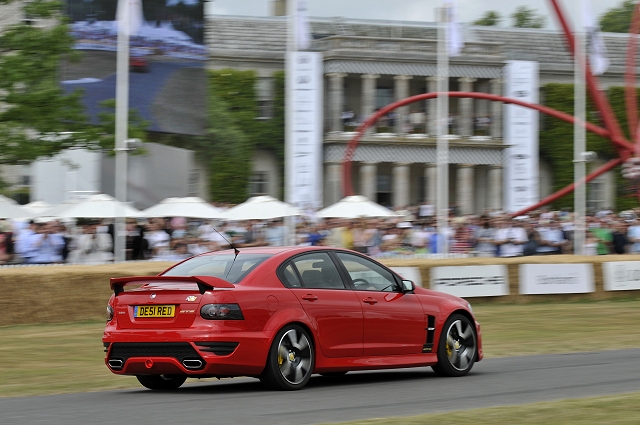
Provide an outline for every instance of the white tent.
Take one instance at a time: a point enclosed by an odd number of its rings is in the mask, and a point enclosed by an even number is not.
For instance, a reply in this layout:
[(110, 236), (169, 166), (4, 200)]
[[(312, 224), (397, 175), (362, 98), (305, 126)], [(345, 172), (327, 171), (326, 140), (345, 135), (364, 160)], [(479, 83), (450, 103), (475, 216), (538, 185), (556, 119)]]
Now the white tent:
[(41, 216), (48, 215), (47, 211), (51, 209), (52, 205), (44, 201), (35, 201), (27, 204), (22, 207), (26, 209), (31, 212), (32, 216), (36, 217)]
[(18, 219), (29, 218), (33, 217), (32, 212), (26, 209), (21, 206), (15, 201), (0, 194), (0, 218), (13, 219)]
[(263, 196), (258, 196), (250, 198), (245, 202), (223, 212), (223, 218), (229, 220), (265, 220), (292, 216), (301, 215), (300, 211), (292, 205), (278, 200), (270, 196), (267, 195)]
[(141, 217), (140, 211), (126, 204), (125, 204), (106, 194), (97, 194), (78, 201), (69, 203), (67, 208), (54, 208), (46, 213), (49, 215), (53, 215), (64, 218), (103, 218), (126, 217)]
[(355, 195), (353, 196), (349, 196), (330, 206), (317, 212), (316, 215), (323, 218), (348, 218), (371, 217), (394, 217), (395, 215), (393, 211), (378, 204), (361, 195)]
[(186, 197), (182, 198), (176, 197), (171, 197), (163, 200), (159, 203), (143, 211), (142, 215), (146, 217), (180, 217), (210, 219), (222, 218), (222, 210), (212, 206), (201, 198), (195, 197)]

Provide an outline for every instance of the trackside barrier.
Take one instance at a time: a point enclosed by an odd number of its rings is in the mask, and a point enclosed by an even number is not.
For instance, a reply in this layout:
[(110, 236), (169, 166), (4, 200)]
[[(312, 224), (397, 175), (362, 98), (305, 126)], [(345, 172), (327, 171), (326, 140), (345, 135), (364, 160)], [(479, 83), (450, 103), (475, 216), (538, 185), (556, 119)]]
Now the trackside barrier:
[[(384, 264), (397, 270), (400, 275), (420, 285), (456, 295), (485, 302), (524, 303), (539, 300), (556, 300), (560, 301), (584, 299), (599, 300), (640, 296), (640, 255), (573, 256), (568, 255), (509, 258), (439, 258), (381, 259)], [(24, 324), (39, 324), (105, 320), (107, 301), (113, 293), (109, 285), (109, 279), (115, 277), (155, 275), (173, 264), (162, 262), (128, 262), (116, 264), (90, 265), (1, 267), (0, 275), (0, 326)]]

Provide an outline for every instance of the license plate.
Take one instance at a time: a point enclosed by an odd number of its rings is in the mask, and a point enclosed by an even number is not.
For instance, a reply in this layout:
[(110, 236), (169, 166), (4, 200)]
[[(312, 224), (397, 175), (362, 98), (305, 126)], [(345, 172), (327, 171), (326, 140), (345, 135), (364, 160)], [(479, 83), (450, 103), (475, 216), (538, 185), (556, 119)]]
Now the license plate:
[(175, 313), (175, 305), (151, 305), (147, 306), (134, 306), (134, 317), (174, 317)]

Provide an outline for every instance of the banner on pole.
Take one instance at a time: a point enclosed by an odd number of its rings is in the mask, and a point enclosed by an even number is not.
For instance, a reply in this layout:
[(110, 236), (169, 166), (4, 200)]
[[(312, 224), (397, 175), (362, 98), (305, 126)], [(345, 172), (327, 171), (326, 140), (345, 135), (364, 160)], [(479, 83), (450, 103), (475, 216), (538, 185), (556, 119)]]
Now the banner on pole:
[(286, 186), (286, 201), (302, 209), (319, 209), (322, 205), (322, 113), (323, 79), (323, 57), (321, 53), (309, 52), (289, 52), (287, 58), (287, 89), (286, 108), (290, 108), (286, 116), (291, 121), (287, 126), (286, 142), (288, 146), (285, 162), (287, 179)]
[[(539, 115), (538, 111), (515, 105), (506, 105), (504, 125), (505, 143), (511, 146), (505, 150), (505, 186), (504, 195), (505, 209), (511, 213), (535, 204), (539, 201)], [(539, 63), (531, 61), (508, 61), (505, 70), (505, 96), (530, 103), (539, 103)]]

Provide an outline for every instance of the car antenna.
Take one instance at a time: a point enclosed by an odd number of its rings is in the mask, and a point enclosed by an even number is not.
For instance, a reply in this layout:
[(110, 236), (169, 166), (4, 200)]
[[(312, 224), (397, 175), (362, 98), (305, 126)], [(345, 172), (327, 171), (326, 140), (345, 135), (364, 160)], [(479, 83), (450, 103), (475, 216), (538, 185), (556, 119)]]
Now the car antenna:
[(225, 277), (226, 280), (226, 278), (230, 272), (235, 262), (237, 257), (240, 252), (233, 243), (228, 240), (214, 227), (212, 227), (215, 232), (217, 233), (231, 246), (234, 251), (234, 258), (232, 263)]

